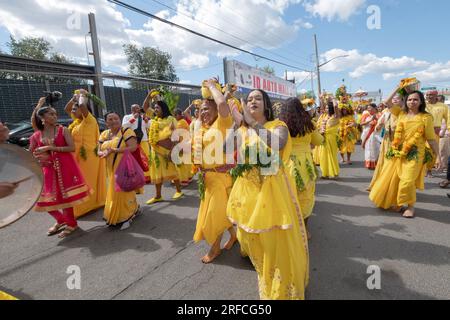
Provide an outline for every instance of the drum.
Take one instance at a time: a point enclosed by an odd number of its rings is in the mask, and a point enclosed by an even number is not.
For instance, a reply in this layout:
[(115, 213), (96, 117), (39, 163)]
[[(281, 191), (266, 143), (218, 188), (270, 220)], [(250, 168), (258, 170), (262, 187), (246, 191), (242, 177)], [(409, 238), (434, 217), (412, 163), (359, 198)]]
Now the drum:
[(18, 146), (10, 144), (0, 144), (0, 182), (14, 183), (18, 186), (11, 195), (0, 199), (0, 228), (5, 227), (15, 222), (31, 211), (40, 196), (43, 186), (43, 177), (41, 167), (29, 151)]

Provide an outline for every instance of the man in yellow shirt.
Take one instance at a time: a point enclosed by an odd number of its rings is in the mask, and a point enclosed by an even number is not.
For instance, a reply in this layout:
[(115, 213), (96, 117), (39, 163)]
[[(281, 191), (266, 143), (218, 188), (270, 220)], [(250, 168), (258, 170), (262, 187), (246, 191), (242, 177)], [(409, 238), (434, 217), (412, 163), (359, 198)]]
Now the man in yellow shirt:
[(426, 111), (433, 116), (434, 123), (434, 127), (436, 135), (439, 136), (441, 130), (442, 122), (444, 119), (449, 128), (449, 110), (448, 106), (441, 102), (438, 102), (438, 93), (435, 89), (427, 92), (426, 96), (427, 100), (427, 104)]

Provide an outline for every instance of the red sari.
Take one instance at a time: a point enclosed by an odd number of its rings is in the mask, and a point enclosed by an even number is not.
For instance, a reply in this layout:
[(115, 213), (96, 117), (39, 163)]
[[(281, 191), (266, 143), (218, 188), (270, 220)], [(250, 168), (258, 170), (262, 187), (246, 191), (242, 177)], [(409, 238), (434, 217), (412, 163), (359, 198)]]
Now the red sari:
[[(86, 184), (83, 176), (71, 153), (49, 152), (48, 157), (40, 162), (42, 168), (44, 179), (44, 186), (40, 197), (35, 207), (35, 211), (42, 212), (50, 212), (73, 207), (88, 200), (91, 192), (90, 187)], [(30, 140), (33, 153), (36, 148), (46, 146), (42, 140), (42, 131), (36, 131), (32, 136)], [(67, 145), (64, 135), (63, 127), (59, 126), (53, 144), (57, 147), (66, 147)]]

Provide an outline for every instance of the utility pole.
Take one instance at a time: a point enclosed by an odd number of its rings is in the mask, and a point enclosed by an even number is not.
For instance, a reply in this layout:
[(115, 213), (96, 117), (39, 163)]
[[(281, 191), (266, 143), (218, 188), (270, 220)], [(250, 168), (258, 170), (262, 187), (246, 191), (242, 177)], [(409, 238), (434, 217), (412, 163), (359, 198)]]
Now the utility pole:
[(320, 72), (319, 57), (317, 41), (317, 37), (315, 33), (314, 36), (314, 41), (315, 45), (316, 59), (317, 72), (318, 84), (318, 97), (320, 97), (321, 93), (321, 87)]
[[(89, 54), (91, 54), (94, 58), (95, 73), (94, 88), (95, 92), (99, 97), (102, 101), (106, 101), (105, 90), (104, 91), (102, 72), (101, 57), (100, 55), (99, 44), (96, 25), (95, 14), (93, 13), (89, 13), (89, 19), (90, 33), (92, 42), (92, 46), (93, 52)], [(103, 110), (97, 106), (97, 115), (103, 118), (105, 109)]]
[(227, 84), (229, 80), (228, 78), (228, 74), (227, 59), (228, 58), (224, 57), (223, 62), (224, 78), (224, 83)]
[(311, 71), (311, 91), (313, 95), (314, 93), (314, 73), (315, 72)]

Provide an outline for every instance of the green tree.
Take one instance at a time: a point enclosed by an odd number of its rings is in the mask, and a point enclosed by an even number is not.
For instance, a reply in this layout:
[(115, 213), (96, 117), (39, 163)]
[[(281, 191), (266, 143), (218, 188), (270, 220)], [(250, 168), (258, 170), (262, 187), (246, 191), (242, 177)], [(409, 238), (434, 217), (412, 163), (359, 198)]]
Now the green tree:
[(16, 40), (11, 34), (10, 38), (10, 42), (6, 43), (10, 50), (12, 56), (28, 58), (34, 59), (46, 60), (49, 53), (52, 48), (51, 44), (43, 38), (37, 38), (27, 37), (20, 40)]
[[(147, 47), (139, 48), (135, 45), (127, 44), (123, 46), (125, 55), (127, 56), (129, 73), (134, 76), (158, 80), (175, 82), (179, 81), (174, 68), (171, 62), (171, 55), (168, 53), (155, 48)], [(135, 88), (139, 88), (143, 87), (135, 82), (131, 84)]]

